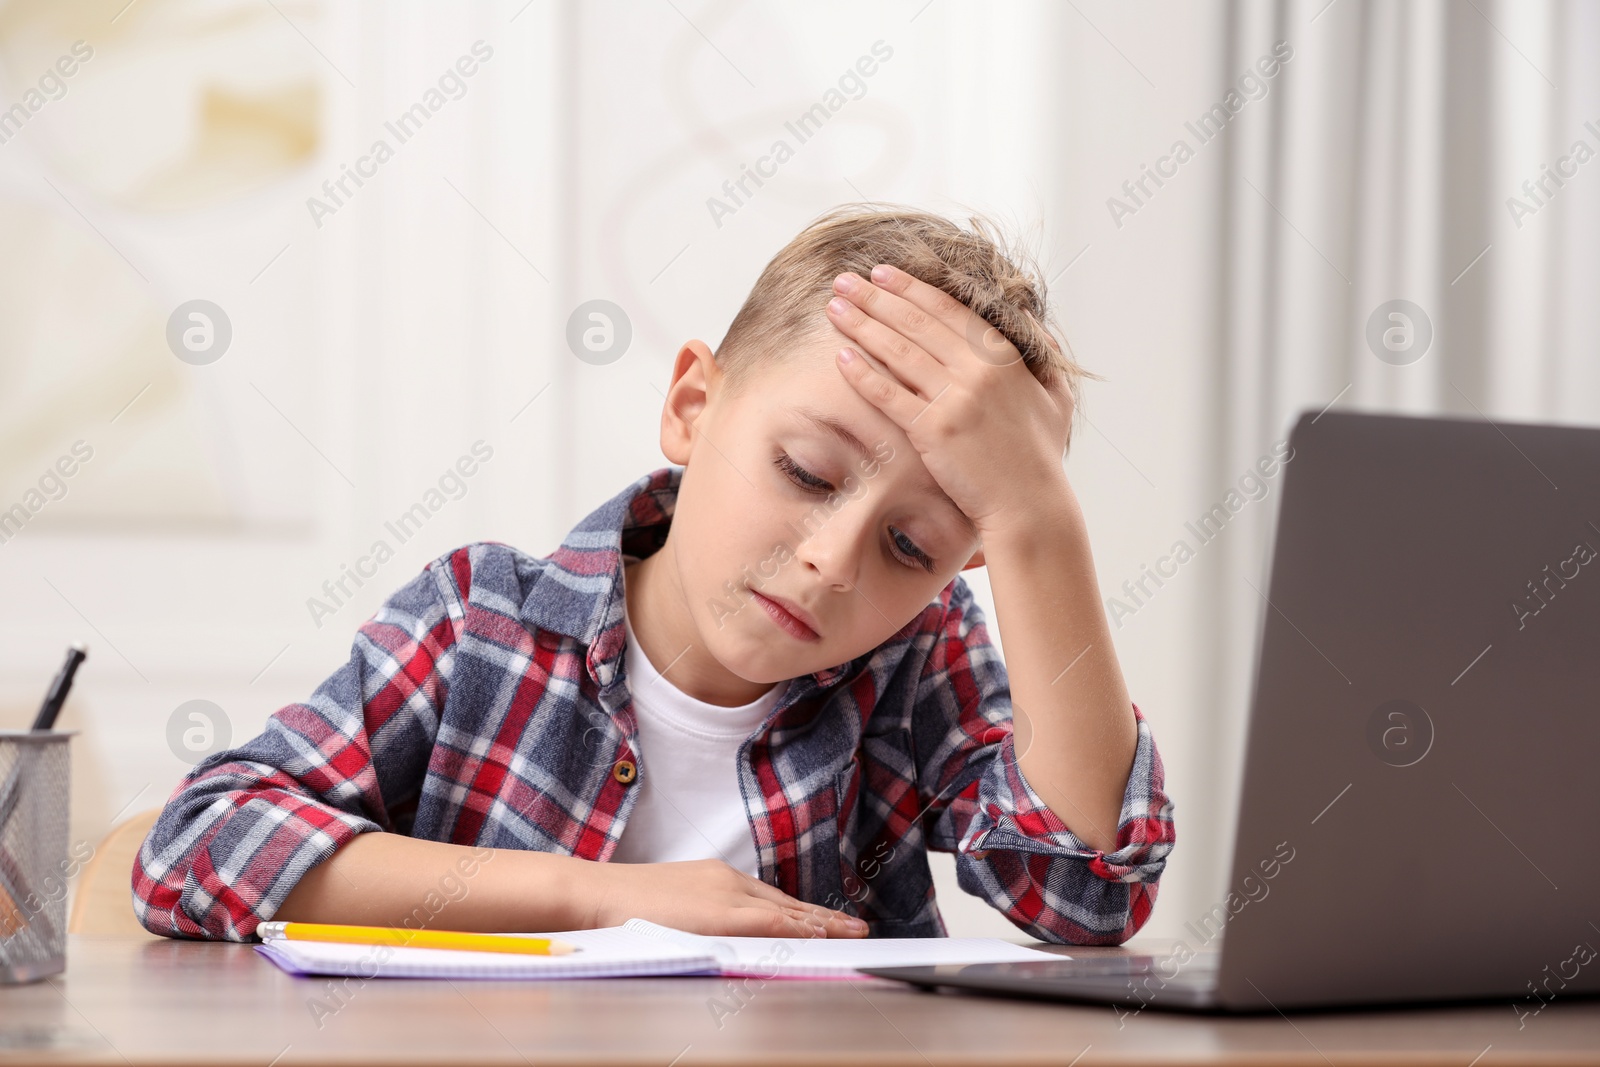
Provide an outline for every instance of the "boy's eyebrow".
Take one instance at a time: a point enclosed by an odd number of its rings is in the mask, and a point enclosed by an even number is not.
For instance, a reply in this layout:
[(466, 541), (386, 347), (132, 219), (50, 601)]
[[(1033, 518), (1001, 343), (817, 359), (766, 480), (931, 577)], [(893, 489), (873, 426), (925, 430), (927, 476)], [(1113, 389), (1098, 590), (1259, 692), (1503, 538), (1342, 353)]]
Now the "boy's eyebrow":
[[(830, 415), (805, 407), (797, 407), (796, 413), (832, 435), (864, 459), (870, 461), (875, 459), (874, 453), (843, 423)], [(918, 486), (926, 494), (934, 497), (948, 507), (970, 533), (976, 533), (975, 524), (953, 501), (931, 477), (925, 474), (918, 482)]]

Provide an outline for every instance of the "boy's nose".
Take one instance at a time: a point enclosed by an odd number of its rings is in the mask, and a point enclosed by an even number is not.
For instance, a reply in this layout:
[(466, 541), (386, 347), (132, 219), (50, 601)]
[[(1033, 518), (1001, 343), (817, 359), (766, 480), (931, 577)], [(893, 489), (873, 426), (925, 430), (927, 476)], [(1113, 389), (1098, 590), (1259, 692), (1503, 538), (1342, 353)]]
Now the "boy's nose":
[(857, 582), (864, 543), (870, 532), (864, 515), (851, 515), (852, 508), (848, 504), (816, 529), (797, 546), (796, 557), (805, 565), (813, 569), (825, 584), (839, 588), (853, 588)]

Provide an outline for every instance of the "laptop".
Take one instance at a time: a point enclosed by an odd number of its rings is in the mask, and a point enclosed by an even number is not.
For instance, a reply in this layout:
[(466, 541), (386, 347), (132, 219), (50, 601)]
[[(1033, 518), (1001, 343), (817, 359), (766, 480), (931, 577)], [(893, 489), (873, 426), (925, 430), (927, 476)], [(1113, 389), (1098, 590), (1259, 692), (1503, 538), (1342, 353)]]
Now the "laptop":
[(1157, 1008), (1239, 1012), (1488, 999), (1504, 1000), (1524, 1019), (1554, 1000), (1600, 992), (1600, 437), (1598, 429), (1307, 411), (1291, 431), (1268, 579), (1263, 587), (1254, 684), (1228, 892), (1212, 907), (1183, 919), (1179, 945), (1167, 956), (1127, 955), (1025, 963), (867, 969), (917, 986)]

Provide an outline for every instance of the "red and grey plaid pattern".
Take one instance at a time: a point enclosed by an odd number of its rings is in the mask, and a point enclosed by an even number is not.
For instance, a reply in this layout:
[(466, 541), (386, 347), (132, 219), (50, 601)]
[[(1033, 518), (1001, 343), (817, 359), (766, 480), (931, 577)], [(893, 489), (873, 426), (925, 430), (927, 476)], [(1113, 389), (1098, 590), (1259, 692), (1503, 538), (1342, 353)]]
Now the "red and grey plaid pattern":
[[(623, 555), (646, 556), (661, 546), (670, 522), (683, 468), (666, 467), (644, 476), (585, 518), (550, 557), (537, 558), (498, 543), (473, 543), (440, 557), (391, 597), (355, 635), (350, 657), (305, 701), (277, 710), (259, 737), (203, 760), (178, 786), (140, 850), (131, 876), (135, 911), (147, 930), (173, 937), (245, 940), (274, 913), (302, 875), (360, 832), (378, 830), (467, 845), (545, 850), (603, 862), (611, 858), (636, 794), (612, 769), (622, 759), (649, 775), (649, 754), (640, 752), (624, 669)], [(943, 936), (925, 849), (955, 852), (960, 887), (992, 903), (1026, 933), (1051, 942), (1106, 944), (1124, 941), (1146, 922), (1174, 836), (1171, 804), (1163, 791), (1162, 765), (1143, 715), (1113, 853), (1085, 848), (1022, 777), (1015, 757), (1008, 676), (966, 583), (959, 577), (886, 643), (854, 660), (799, 679), (740, 751), (739, 771), (763, 879), (797, 898), (860, 915), (876, 936)]]

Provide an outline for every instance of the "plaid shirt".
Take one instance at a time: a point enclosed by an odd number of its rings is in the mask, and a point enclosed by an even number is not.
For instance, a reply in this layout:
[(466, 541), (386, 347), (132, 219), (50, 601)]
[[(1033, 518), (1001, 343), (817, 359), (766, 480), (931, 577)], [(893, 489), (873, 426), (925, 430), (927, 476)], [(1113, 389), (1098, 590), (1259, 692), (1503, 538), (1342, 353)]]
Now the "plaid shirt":
[[(356, 633), (350, 657), (303, 702), (276, 711), (259, 737), (206, 758), (178, 785), (140, 850), (131, 875), (135, 912), (146, 929), (166, 936), (244, 940), (273, 915), (303, 874), (361, 832), (384, 831), (465, 845), (540, 850), (605, 862), (613, 855), (651, 757), (640, 750), (624, 668), (623, 554), (645, 557), (664, 543), (683, 468), (669, 466), (642, 477), (587, 517), (551, 556), (540, 559), (495, 542), (475, 543), (443, 555), (397, 592)], [(1110, 944), (1129, 938), (1147, 920), (1175, 833), (1160, 760), (1143, 714), (1113, 853), (1085, 847), (1022, 777), (1015, 754), (1008, 678), (969, 589), (958, 575), (920, 614), (883, 644), (850, 662), (799, 678), (740, 750), (737, 769), (763, 880), (798, 898), (861, 916), (874, 936), (944, 936), (925, 849), (955, 852), (960, 887), (990, 902), (1028, 935), (1051, 942)]]

